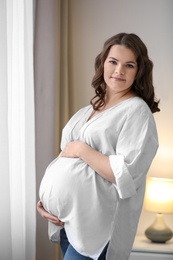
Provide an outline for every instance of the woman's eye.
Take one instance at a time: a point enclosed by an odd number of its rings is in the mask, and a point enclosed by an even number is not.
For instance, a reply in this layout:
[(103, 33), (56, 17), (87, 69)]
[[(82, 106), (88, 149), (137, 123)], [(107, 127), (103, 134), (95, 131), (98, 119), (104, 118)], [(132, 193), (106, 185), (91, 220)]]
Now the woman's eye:
[(134, 65), (132, 64), (126, 64), (126, 67), (129, 68), (134, 68)]
[(116, 65), (118, 63), (114, 60), (110, 60), (109, 62), (114, 65)]

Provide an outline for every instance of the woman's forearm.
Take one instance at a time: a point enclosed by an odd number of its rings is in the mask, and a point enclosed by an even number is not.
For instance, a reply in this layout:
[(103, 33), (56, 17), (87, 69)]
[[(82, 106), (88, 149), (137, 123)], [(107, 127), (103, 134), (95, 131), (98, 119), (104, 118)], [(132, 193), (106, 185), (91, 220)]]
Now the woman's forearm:
[(115, 177), (112, 170), (108, 156), (105, 155), (95, 150), (86, 144), (84, 143), (82, 143), (80, 148), (78, 152), (78, 157), (80, 158), (86, 163), (93, 169), (101, 176), (107, 180), (113, 183), (115, 183)]
[(62, 151), (61, 154), (62, 157), (67, 157), (76, 158), (74, 157), (80, 158), (93, 169), (101, 176), (107, 180), (113, 183), (115, 183), (115, 177), (111, 168), (108, 156), (105, 155), (95, 150), (85, 143), (80, 141), (74, 141), (69, 143), (68, 143)]

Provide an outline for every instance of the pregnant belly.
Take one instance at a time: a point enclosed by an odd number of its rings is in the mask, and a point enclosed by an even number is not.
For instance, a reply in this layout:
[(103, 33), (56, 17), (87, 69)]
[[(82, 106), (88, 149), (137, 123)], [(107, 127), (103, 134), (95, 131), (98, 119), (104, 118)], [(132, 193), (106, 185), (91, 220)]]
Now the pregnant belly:
[(114, 189), (112, 188), (112, 184), (105, 180), (97, 174), (85, 163), (81, 159), (77, 158), (71, 158), (59, 157), (51, 163), (48, 167), (44, 176), (41, 183), (39, 192), (40, 198), (46, 210), (60, 218), (64, 222), (70, 221), (74, 216), (73, 212), (78, 212), (80, 208), (81, 214), (86, 214), (88, 207), (93, 212), (99, 209), (99, 214), (103, 214), (103, 215), (111, 209), (114, 198), (112, 193)]

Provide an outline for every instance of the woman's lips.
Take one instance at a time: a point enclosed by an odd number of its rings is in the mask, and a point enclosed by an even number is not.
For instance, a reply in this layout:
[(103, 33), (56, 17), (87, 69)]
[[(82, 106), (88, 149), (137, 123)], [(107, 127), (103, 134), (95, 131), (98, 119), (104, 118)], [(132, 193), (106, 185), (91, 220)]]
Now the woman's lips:
[(125, 79), (116, 77), (111, 77), (113, 80), (118, 81), (125, 81)]

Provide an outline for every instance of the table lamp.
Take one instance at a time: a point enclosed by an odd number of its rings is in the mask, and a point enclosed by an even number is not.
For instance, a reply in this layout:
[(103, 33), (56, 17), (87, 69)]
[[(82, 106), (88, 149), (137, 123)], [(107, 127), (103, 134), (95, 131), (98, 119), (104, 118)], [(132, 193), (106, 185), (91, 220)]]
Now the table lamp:
[(167, 226), (164, 220), (163, 213), (169, 214), (173, 213), (173, 179), (158, 178), (152, 177), (148, 177), (146, 183), (146, 187), (144, 203), (144, 209), (151, 212), (156, 212), (156, 218), (154, 222), (151, 226), (146, 229), (145, 234), (147, 238), (153, 242), (160, 243), (164, 243), (172, 238), (173, 234), (172, 230)]

